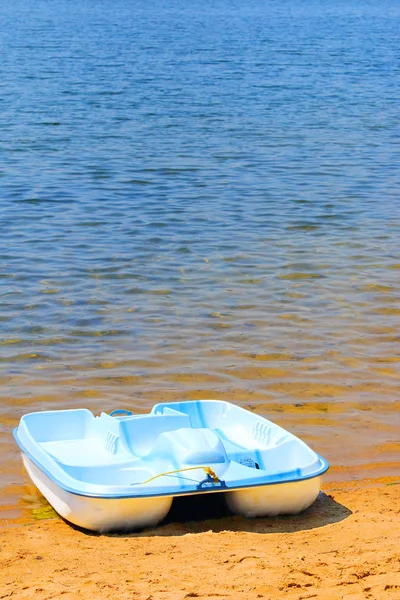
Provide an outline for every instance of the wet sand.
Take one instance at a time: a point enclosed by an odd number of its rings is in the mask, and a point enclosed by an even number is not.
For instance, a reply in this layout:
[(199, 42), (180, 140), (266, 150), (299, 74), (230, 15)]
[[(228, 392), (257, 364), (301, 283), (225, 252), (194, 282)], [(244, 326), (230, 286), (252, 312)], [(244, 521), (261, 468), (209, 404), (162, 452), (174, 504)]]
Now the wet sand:
[[(0, 598), (48, 600), (55, 598), (66, 600), (112, 599), (125, 600), (178, 600), (186, 598), (235, 599), (304, 600), (310, 598), (325, 600), (397, 600), (400, 596), (400, 501), (400, 478), (388, 477), (350, 482), (326, 482), (318, 499), (310, 509), (298, 516), (249, 520), (226, 515), (217, 499), (205, 503), (201, 512), (197, 503), (180, 502), (175, 505), (169, 522), (156, 528), (138, 533), (115, 535), (93, 535), (72, 527), (54, 515), (42, 520), (3, 520), (0, 529)], [(197, 515), (198, 521), (188, 520), (190, 515)]]

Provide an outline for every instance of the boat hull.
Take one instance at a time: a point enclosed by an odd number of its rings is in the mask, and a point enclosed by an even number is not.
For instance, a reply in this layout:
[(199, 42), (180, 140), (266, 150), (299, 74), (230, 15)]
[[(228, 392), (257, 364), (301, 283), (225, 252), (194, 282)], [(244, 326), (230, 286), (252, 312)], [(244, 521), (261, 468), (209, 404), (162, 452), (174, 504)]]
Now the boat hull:
[(248, 518), (255, 517), (262, 517), (293, 514), (296, 514), (306, 509), (314, 502), (318, 495), (320, 490), (320, 476), (315, 478), (292, 482), (266, 485), (234, 490), (225, 494), (226, 502), (231, 512)]
[(54, 482), (23, 453), (22, 458), (26, 470), (33, 483), (61, 517), (78, 526), (87, 529), (100, 532), (119, 531), (138, 529), (155, 526), (165, 518), (171, 508), (173, 497), (169, 496), (130, 498), (101, 498), (78, 495), (64, 490)]
[[(173, 496), (113, 498), (102, 498), (79, 495), (64, 490), (53, 481), (22, 452), (23, 463), (31, 480), (56, 511), (66, 520), (80, 527), (98, 532), (125, 531), (156, 526), (167, 516), (172, 504)], [(296, 514), (306, 509), (314, 502), (320, 490), (320, 477), (293, 482), (273, 484), (238, 489), (224, 492), (224, 497), (228, 507), (233, 513), (246, 517), (258, 517), (275, 516), (283, 514)]]

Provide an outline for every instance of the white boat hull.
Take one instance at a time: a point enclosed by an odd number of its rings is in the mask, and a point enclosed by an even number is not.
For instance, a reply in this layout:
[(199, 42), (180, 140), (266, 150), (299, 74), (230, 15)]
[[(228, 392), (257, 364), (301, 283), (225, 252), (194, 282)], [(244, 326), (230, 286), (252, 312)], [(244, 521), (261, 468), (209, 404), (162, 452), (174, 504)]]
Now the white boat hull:
[(275, 516), (285, 514), (296, 514), (306, 509), (314, 502), (318, 495), (320, 490), (320, 477), (300, 481), (238, 489), (225, 494), (227, 504), (230, 510), (236, 514), (246, 517), (260, 517)]
[(31, 480), (60, 516), (72, 523), (86, 529), (102, 532), (117, 530), (122, 531), (154, 526), (163, 520), (171, 508), (173, 496), (164, 496), (143, 498), (117, 498), (113, 499), (82, 496), (65, 491), (56, 484), (26, 456), (22, 454), (23, 463)]
[[(31, 480), (47, 500), (62, 517), (72, 523), (86, 529), (102, 532), (117, 530), (122, 531), (155, 526), (165, 518), (171, 507), (173, 496), (163, 496), (132, 498), (101, 498), (79, 495), (64, 490), (54, 482), (24, 454), (22, 454), (23, 463)], [(293, 482), (243, 488), (223, 493), (230, 511), (245, 517), (260, 517), (299, 513), (309, 507), (317, 497), (320, 489), (320, 476), (315, 478)]]

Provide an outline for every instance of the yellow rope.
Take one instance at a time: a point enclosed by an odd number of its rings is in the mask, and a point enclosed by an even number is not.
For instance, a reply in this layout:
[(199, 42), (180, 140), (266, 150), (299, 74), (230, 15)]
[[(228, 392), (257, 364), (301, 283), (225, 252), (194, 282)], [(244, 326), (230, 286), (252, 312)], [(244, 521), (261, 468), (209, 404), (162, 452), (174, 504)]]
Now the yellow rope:
[(218, 483), (219, 482), (219, 478), (211, 468), (207, 466), (198, 466), (196, 467), (192, 467), (184, 468), (172, 471), (166, 472), (161, 473), (152, 477), (145, 481), (141, 482), (143, 484), (149, 483), (155, 479), (165, 475), (169, 475), (181, 472), (202, 469), (211, 477), (214, 483)]

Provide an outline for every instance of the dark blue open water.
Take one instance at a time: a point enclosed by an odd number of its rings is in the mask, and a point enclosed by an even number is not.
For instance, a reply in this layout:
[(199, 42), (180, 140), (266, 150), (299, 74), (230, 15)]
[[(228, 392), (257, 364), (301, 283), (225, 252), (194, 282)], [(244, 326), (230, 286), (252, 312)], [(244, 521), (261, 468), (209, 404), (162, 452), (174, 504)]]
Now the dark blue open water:
[(0, 468), (5, 498), (18, 498), (21, 473), (9, 430), (26, 411), (86, 405), (96, 411), (124, 406), (142, 411), (161, 399), (220, 397), (244, 404), (287, 425), (339, 466), (394, 461), (398, 451), (399, 383), (400, 200), (399, 187), (400, 5), (398, 1), (318, 0), (185, 1), (181, 0), (13, 0), (0, 7), (0, 384)]

